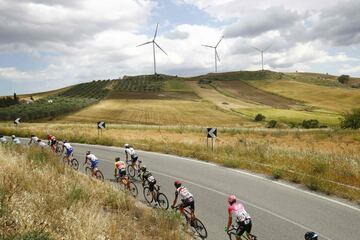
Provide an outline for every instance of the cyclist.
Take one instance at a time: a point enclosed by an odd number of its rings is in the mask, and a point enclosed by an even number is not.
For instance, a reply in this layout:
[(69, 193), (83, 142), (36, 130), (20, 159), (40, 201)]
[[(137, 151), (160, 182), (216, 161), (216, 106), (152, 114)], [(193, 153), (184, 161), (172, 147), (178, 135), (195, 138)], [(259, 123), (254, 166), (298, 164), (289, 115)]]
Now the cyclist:
[(91, 151), (87, 151), (86, 154), (84, 166), (85, 166), (88, 161), (90, 161), (91, 165), (90, 167), (92, 172), (92, 175), (95, 176), (96, 174), (97, 168), (99, 161), (97, 157), (93, 154), (92, 155)]
[(116, 157), (115, 160), (115, 169), (116, 169), (118, 173), (114, 177), (119, 176), (119, 178), (125, 177), (126, 175), (126, 166), (125, 162), (121, 161), (120, 158), (121, 157)]
[(7, 139), (2, 135), (0, 135), (0, 143), (7, 143)]
[(65, 139), (64, 141), (63, 139), (62, 151), (63, 153), (64, 149), (66, 149), (65, 158), (67, 161), (69, 165), (70, 159), (70, 158), (73, 152), (73, 149), (69, 142)]
[(236, 220), (236, 240), (240, 240), (244, 232), (246, 232), (248, 239), (252, 239), (255, 240), (256, 236), (252, 235), (251, 232), (252, 224), (250, 215), (247, 213), (243, 204), (239, 202), (237, 204), (236, 200), (236, 196), (231, 194), (228, 198), (228, 204), (229, 202), (228, 211), (228, 223), (226, 228), (225, 226), (225, 232), (227, 232), (231, 225), (233, 219)]
[(56, 152), (56, 147), (57, 141), (55, 136), (50, 134), (48, 134), (47, 137), (48, 141), (52, 151), (55, 152)]
[(307, 232), (304, 236), (305, 240), (317, 240), (318, 238), (317, 234), (314, 232)]
[(128, 162), (129, 158), (130, 157), (132, 161), (132, 165), (134, 168), (134, 169), (139, 171), (139, 170), (136, 165), (138, 158), (138, 156), (134, 149), (128, 144), (125, 144), (124, 147), (125, 148), (126, 162)]
[(38, 139), (37, 141), (37, 145), (42, 148), (46, 147), (47, 146), (46, 143), (42, 142), (41, 139)]
[(151, 192), (154, 200), (156, 200), (156, 194), (154, 190), (155, 190), (156, 180), (150, 171), (147, 170), (146, 166), (142, 166), (140, 170), (140, 178), (142, 182), (142, 184), (144, 187), (146, 183), (148, 183), (150, 192)]
[(34, 135), (31, 135), (30, 141), (29, 141), (28, 145), (35, 144), (37, 144), (37, 142), (39, 138)]
[(171, 207), (174, 208), (176, 204), (179, 195), (180, 195), (182, 203), (180, 204), (179, 209), (182, 214), (184, 214), (184, 209), (188, 206), (191, 211), (191, 220), (195, 219), (195, 202), (193, 196), (188, 190), (186, 187), (182, 186), (182, 183), (178, 180), (174, 182), (174, 185), (176, 189), (175, 194), (175, 198), (173, 203)]
[(21, 142), (18, 138), (17, 139), (15, 135), (13, 135), (11, 136), (12, 140), (12, 143), (15, 144), (21, 144)]

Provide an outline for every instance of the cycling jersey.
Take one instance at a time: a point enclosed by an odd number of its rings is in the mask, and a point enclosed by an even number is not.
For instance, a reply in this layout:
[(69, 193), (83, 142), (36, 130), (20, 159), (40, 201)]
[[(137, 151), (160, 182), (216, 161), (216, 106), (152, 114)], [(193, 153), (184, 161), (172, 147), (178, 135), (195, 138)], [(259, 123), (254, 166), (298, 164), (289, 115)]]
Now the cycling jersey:
[(90, 160), (91, 166), (92, 169), (96, 168), (98, 164), (99, 160), (97, 158), (94, 154), (90, 154), (85, 157), (89, 160)]
[(73, 149), (71, 145), (69, 144), (71, 143), (64, 143), (63, 146), (66, 150), (66, 156), (68, 157), (73, 153)]
[(124, 162), (122, 161), (118, 161), (116, 162), (115, 163), (115, 167), (120, 170), (121, 169), (125, 169), (126, 166)]
[(147, 171), (145, 171), (141, 176), (143, 180), (147, 181), (150, 185), (151, 184), (155, 182), (156, 182), (156, 180), (152, 174), (151, 172)]
[(37, 142), (39, 138), (35, 136), (33, 137), (31, 137), (30, 143), (37, 143)]
[(16, 138), (12, 140), (13, 144), (20, 144), (21, 143), (19, 139), (17, 138)]
[(177, 189), (175, 193), (176, 196), (181, 195), (179, 196), (183, 199), (181, 200), (186, 200), (193, 199), (193, 195), (188, 191), (188, 189), (182, 186), (178, 188)]
[(246, 212), (244, 205), (240, 203), (234, 203), (228, 207), (228, 212), (230, 217), (230, 214), (234, 220), (235, 218), (237, 222), (245, 222), (246, 225), (248, 221), (246, 221), (251, 219), (250, 215)]
[(1, 136), (0, 139), (0, 143), (6, 143), (7, 141), (7, 139), (3, 136)]
[(126, 148), (125, 151), (126, 155), (129, 155), (130, 156), (132, 160), (136, 160), (138, 159), (138, 155), (137, 154), (133, 148)]

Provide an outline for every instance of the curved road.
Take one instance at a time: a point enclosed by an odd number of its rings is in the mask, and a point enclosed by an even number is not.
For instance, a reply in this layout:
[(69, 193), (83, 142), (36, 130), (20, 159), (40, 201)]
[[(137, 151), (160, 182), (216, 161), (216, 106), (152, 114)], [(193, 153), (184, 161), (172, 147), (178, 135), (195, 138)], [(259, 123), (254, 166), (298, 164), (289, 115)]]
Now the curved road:
[[(253, 232), (260, 239), (293, 240), (302, 239), (306, 231), (312, 230), (318, 233), (319, 239), (360, 240), (360, 208), (346, 201), (328, 197), (301, 189), (297, 186), (270, 180), (264, 176), (251, 174), (244, 171), (231, 169), (208, 163), (190, 159), (152, 152), (137, 151), (140, 158), (150, 171), (152, 171), (163, 191), (168, 197), (170, 205), (174, 198), (174, 190), (173, 183), (175, 179), (181, 180), (194, 195), (196, 202), (196, 214), (203, 222), (207, 228), (209, 235), (208, 239), (214, 240), (227, 239), (227, 235), (223, 231), (227, 221), (227, 197), (230, 193), (236, 195), (245, 205), (253, 220)], [(95, 145), (72, 144), (75, 150), (75, 154), (82, 166), (86, 150), (91, 150), (100, 160), (99, 168), (107, 179), (113, 178), (114, 170), (114, 158), (119, 155), (123, 161), (125, 157), (123, 148), (99, 146)], [(142, 199), (142, 187), (138, 183), (139, 195)]]

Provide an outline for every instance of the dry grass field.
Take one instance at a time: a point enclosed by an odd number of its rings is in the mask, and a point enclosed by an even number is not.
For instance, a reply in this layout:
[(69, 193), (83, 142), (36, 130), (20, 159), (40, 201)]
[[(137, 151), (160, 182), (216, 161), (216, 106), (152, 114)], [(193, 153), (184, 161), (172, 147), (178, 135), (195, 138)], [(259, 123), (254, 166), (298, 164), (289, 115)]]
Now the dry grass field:
[(19, 146), (0, 146), (0, 239), (27, 239), (56, 240), (65, 239), (76, 240), (99, 239), (191, 239), (181, 230), (179, 218), (174, 213), (167, 211), (157, 211), (147, 208), (124, 193), (117, 190), (110, 184), (91, 179), (85, 175), (65, 167), (50, 151), (37, 148), (26, 149)]
[(66, 138), (74, 142), (121, 146), (125, 143), (131, 143), (138, 149), (161, 152), (200, 159), (213, 162), (229, 167), (248, 169), (252, 171), (264, 173), (271, 175), (275, 178), (283, 178), (294, 182), (303, 184), (310, 189), (332, 194), (354, 200), (360, 203), (360, 139), (358, 131), (348, 131), (318, 130), (314, 131), (290, 130), (233, 129), (227, 128), (219, 129), (214, 152), (207, 148), (204, 128), (183, 126), (173, 127), (159, 127), (139, 125), (115, 125), (109, 124), (107, 130), (103, 131), (103, 135), (99, 138), (95, 124), (55, 124), (45, 123), (43, 124), (25, 124), (16, 129), (10, 125), (0, 124), (0, 132), (7, 135), (14, 134), (22, 136), (29, 136), (31, 132), (43, 138), (49, 133), (55, 134), (59, 139)]
[(107, 99), (64, 118), (62, 121), (71, 122), (95, 122), (99, 120), (105, 120), (111, 122), (131, 124), (165, 125), (184, 125), (213, 126), (242, 126), (244, 123), (244, 119), (237, 114), (225, 111), (203, 100), (192, 101), (188, 100), (161, 100), (147, 99), (145, 100), (139, 99), (119, 100)]
[(263, 90), (282, 96), (296, 100), (305, 102), (307, 105), (312, 106), (316, 108), (325, 109), (335, 112), (340, 113), (348, 111), (356, 107), (360, 106), (360, 89), (343, 88), (322, 86), (314, 84), (305, 83), (301, 82), (284, 80), (275, 81), (269, 80), (258, 80), (256, 81), (248, 81), (251, 85)]

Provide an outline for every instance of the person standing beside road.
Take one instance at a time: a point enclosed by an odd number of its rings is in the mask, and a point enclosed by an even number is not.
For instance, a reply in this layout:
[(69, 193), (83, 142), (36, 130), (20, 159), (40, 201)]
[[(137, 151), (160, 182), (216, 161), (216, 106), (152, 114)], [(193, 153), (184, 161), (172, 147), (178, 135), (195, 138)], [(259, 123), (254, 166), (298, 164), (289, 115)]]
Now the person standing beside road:
[(252, 240), (256, 240), (256, 236), (255, 236), (251, 234), (252, 224), (251, 218), (249, 214), (247, 213), (243, 204), (239, 202), (237, 204), (236, 196), (231, 194), (228, 198), (228, 204), (229, 202), (228, 211), (228, 222), (226, 227), (225, 228), (225, 232), (228, 232), (229, 229), (232, 224), (232, 221), (235, 220), (236, 222), (235, 229), (236, 227), (236, 240), (240, 240), (242, 235), (246, 232), (247, 236), (247, 238)]

